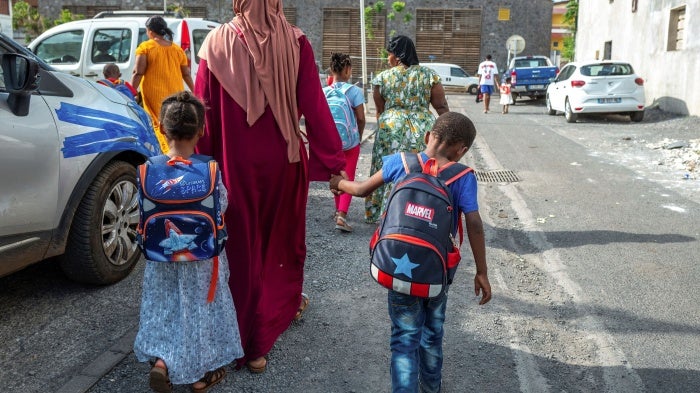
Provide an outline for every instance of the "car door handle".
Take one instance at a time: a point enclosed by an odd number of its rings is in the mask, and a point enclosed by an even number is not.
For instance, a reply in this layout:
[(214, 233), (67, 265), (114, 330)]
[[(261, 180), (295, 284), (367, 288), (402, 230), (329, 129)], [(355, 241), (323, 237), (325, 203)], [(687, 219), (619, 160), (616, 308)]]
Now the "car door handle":
[(76, 72), (69, 72), (69, 74), (73, 76), (78, 76), (79, 78), (80, 74)]
[(88, 73), (90, 74), (85, 74), (85, 77), (95, 77), (99, 75), (96, 73)]

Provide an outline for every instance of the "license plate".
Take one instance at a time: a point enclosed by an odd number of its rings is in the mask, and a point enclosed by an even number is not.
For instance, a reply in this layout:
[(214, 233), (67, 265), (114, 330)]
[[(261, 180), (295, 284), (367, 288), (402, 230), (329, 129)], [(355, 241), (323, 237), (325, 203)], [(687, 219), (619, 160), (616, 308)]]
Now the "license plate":
[(529, 88), (532, 90), (537, 90), (544, 89), (544, 85), (531, 85)]
[(600, 98), (596, 101), (601, 104), (606, 103), (619, 103), (621, 102), (621, 98)]

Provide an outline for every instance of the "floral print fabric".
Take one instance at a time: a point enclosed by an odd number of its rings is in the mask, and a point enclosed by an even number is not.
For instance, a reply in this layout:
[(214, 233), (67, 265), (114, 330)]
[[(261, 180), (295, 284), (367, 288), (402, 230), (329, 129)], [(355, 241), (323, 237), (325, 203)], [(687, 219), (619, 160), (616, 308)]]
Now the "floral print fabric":
[[(379, 86), (379, 91), (385, 102), (384, 112), (379, 116), (372, 155), (370, 176), (380, 170), (382, 166), (382, 157), (398, 152), (419, 152), (425, 148), (424, 138), (426, 132), (432, 128), (435, 118), (430, 111), (431, 90), (434, 85), (440, 82), (440, 78), (434, 70), (419, 65), (415, 65), (406, 68), (399, 66), (383, 71), (372, 80), (372, 85)], [(378, 222), (390, 193), (393, 188), (393, 184), (386, 184), (379, 188), (366, 198), (365, 205), (365, 219), (369, 224)]]

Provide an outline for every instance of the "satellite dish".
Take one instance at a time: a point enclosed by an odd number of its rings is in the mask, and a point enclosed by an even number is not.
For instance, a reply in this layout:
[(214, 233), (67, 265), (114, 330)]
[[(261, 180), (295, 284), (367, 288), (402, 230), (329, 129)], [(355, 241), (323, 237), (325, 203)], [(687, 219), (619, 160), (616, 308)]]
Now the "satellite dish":
[(523, 37), (518, 35), (512, 35), (507, 39), (506, 43), (506, 47), (509, 53), (520, 54), (525, 48), (525, 41)]

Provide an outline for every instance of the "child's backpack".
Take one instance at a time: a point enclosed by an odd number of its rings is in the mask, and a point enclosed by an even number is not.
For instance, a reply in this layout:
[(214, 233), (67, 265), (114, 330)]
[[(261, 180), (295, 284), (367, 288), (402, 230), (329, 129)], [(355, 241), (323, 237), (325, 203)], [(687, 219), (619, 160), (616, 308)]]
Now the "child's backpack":
[(348, 150), (360, 144), (360, 140), (358, 126), (351, 103), (346, 93), (353, 85), (341, 82), (323, 88), (326, 99), (333, 117), (342, 142), (342, 150)]
[(113, 82), (108, 79), (101, 79), (96, 83), (100, 83), (104, 85), (112, 88), (118, 91), (130, 99), (135, 101), (135, 97), (129, 88), (122, 79), (118, 79)]
[(193, 155), (188, 159), (177, 157), (171, 158), (164, 155), (150, 158), (137, 168), (137, 176), (139, 199), (139, 211), (138, 242), (147, 260), (161, 262), (188, 262), (214, 258), (214, 270), (209, 294), (212, 301), (218, 272), (218, 256), (223, 249), (227, 237), (223, 214), (221, 210), (219, 185), (220, 173), (216, 161), (210, 157), (201, 155)]
[[(459, 249), (453, 235), (455, 224), (455, 209), (449, 185), (473, 169), (458, 163), (452, 163), (438, 170), (436, 161), (432, 158), (423, 164), (421, 155), (402, 153), (402, 158), (407, 175), (396, 184), (387, 202), (386, 209), (379, 226), (370, 241), (371, 275), (382, 286), (404, 294), (425, 298), (432, 298), (440, 295), (452, 281), (461, 257)], [(461, 245), (462, 235), (461, 218), (458, 213), (458, 229)]]

